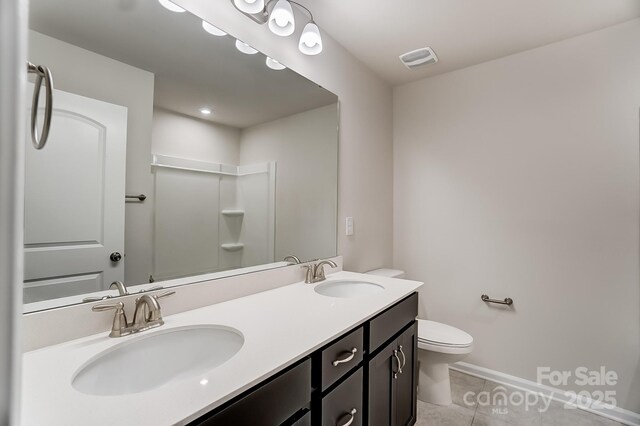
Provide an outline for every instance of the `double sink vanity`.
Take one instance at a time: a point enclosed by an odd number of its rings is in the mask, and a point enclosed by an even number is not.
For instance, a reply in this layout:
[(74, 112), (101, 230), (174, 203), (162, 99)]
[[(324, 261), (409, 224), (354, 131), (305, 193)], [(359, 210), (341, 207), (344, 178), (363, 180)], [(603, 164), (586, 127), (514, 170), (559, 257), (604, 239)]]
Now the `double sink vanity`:
[[(415, 292), (422, 283), (340, 271), (317, 283), (298, 282), (193, 310), (161, 317), (163, 325), (117, 338), (109, 337), (109, 331), (24, 353), (23, 425), (115, 424), (157, 425), (162, 424), (229, 425), (409, 425), (415, 423), (417, 376), (417, 296)], [(179, 290), (172, 298), (156, 300), (158, 304), (169, 304), (181, 297)], [(91, 312), (90, 306), (84, 306), (88, 315), (110, 315)]]

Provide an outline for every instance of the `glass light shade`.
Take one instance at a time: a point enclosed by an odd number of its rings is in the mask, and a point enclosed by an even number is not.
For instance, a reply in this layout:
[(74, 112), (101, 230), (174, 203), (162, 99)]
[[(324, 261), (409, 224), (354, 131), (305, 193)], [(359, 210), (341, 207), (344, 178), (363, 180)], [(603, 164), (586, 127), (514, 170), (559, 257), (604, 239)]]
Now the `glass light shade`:
[(270, 30), (275, 34), (281, 36), (290, 36), (295, 30), (295, 23), (293, 11), (290, 3), (286, 0), (278, 0), (270, 14), (268, 24)]
[(237, 8), (243, 12), (250, 14), (255, 14), (260, 12), (264, 10), (264, 0), (234, 0), (234, 4)]
[(171, 1), (169, 0), (158, 0), (158, 1), (162, 6), (171, 11), (174, 12), (180, 13), (185, 12), (185, 9), (177, 5)]
[(316, 55), (322, 52), (323, 47), (320, 32), (318, 26), (313, 22), (309, 22), (304, 28), (300, 38), (299, 45), (299, 49), (303, 54), (310, 55)]
[(286, 66), (285, 66), (278, 61), (267, 56), (266, 61), (266, 65), (270, 68), (274, 70), (282, 70), (286, 68)]
[(202, 26), (205, 31), (210, 34), (216, 36), (224, 36), (228, 34), (217, 27), (203, 20), (202, 22)]
[(258, 51), (247, 44), (239, 40), (236, 40), (235, 45), (238, 50), (243, 53), (253, 55), (251, 54), (256, 54)]

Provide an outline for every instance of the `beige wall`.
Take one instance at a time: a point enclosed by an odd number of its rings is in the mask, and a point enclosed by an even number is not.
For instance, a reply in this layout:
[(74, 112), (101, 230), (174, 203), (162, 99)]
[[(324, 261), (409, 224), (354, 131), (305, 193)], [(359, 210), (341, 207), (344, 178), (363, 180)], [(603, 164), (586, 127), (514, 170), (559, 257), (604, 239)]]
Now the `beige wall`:
[[(640, 88), (640, 19), (624, 24), (462, 70), (404, 85), (394, 89), (394, 265), (407, 271), (409, 278), (426, 281), (421, 293), (421, 315), (462, 328), (475, 337), (475, 349), (468, 362), (535, 381), (537, 365), (568, 371), (582, 365), (596, 370), (602, 365), (619, 373), (618, 405), (640, 413), (639, 141)], [(482, 293), (498, 298), (511, 297), (515, 300), (514, 310), (501, 309), (479, 301)]]
[(240, 156), (240, 164), (247, 165), (268, 161), (276, 161), (276, 215), (275, 260), (281, 260), (292, 253), (305, 261), (321, 257), (333, 257), (336, 253), (336, 235), (326, 229), (336, 229), (337, 197), (337, 104), (334, 104), (304, 112), (277, 120), (243, 129), (241, 133)]
[(153, 180), (150, 168), (151, 158), (151, 138), (153, 109), (154, 75), (148, 72), (33, 31), (29, 31), (29, 61), (46, 64), (54, 73), (54, 84), (57, 89), (128, 107), (126, 186), (127, 193), (138, 194), (142, 193), (150, 197), (143, 203), (126, 203), (125, 222), (125, 235), (136, 238), (125, 238), (125, 276), (128, 283), (146, 283), (151, 270), (151, 254), (149, 250), (153, 230), (152, 211)]
[[(229, 1), (204, 2), (197, 0), (176, 0), (177, 3), (281, 62), (290, 68), (338, 95), (340, 99), (338, 237), (338, 251), (344, 258), (346, 270), (364, 271), (383, 266), (389, 266), (392, 261), (392, 220), (393, 216), (392, 195), (392, 92), (390, 87), (358, 61), (327, 34), (323, 32), (324, 50), (320, 55), (313, 57), (302, 55), (297, 48), (298, 37), (283, 38), (273, 35), (266, 27), (258, 25), (237, 11)], [(345, 237), (344, 220), (345, 216), (353, 216), (355, 220), (355, 236)]]

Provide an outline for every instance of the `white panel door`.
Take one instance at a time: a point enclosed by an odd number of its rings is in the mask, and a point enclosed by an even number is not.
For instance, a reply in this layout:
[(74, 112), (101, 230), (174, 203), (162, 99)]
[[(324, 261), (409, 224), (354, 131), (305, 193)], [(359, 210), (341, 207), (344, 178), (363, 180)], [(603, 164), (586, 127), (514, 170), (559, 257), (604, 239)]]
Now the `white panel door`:
[[(28, 146), (26, 152), (25, 197), (25, 270), (24, 303), (71, 296), (106, 289), (112, 281), (124, 279), (124, 229), (127, 108), (57, 90), (54, 93), (54, 110), (48, 143), (40, 152)], [(123, 258), (118, 262), (111, 261), (110, 254), (118, 252)]]

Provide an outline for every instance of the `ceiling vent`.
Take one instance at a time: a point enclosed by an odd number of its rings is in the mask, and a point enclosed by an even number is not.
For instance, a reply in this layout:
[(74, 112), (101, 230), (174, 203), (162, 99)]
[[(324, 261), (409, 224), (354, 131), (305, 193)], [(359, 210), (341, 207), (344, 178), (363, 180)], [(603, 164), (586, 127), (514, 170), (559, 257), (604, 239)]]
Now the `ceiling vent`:
[(408, 52), (399, 56), (400, 60), (407, 68), (411, 69), (419, 67), (425, 65), (437, 63), (438, 59), (432, 48), (428, 47), (423, 48)]

